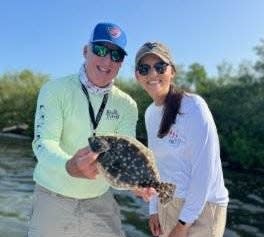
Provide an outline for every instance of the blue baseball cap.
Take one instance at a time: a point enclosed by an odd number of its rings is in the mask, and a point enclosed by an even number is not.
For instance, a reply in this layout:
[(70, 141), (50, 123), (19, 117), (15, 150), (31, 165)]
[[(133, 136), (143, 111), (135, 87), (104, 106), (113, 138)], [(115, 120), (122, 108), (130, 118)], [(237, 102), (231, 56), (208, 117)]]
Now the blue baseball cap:
[(127, 55), (125, 48), (127, 42), (125, 33), (124, 32), (118, 25), (111, 23), (98, 23), (95, 27), (91, 35), (90, 41), (91, 43), (100, 42), (108, 42), (119, 47), (119, 48), (123, 50), (126, 55)]

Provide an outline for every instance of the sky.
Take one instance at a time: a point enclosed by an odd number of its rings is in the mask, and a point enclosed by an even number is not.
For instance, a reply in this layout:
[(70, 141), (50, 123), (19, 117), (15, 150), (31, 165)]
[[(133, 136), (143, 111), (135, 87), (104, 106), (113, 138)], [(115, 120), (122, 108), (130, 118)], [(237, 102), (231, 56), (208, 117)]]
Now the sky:
[(83, 60), (82, 51), (84, 46), (89, 40), (92, 29), (99, 22), (110, 22), (118, 24), (126, 33), (128, 41), (127, 48), (128, 54), (118, 75), (129, 78), (134, 76), (134, 58), (138, 48), (147, 41), (159, 41), (165, 43), (170, 49), (176, 63), (187, 69), (190, 64), (197, 62), (204, 66), (209, 76), (217, 75), (217, 66), (225, 61), (234, 65), (235, 67), (245, 60), (256, 61), (254, 47), (260, 43), (260, 38), (264, 39), (264, 0), (165, 0), (161, 1), (155, 0), (94, 0), (2, 0), (0, 6), (0, 75), (7, 72), (20, 71), (27, 68), (34, 72), (47, 74), (54, 78), (65, 76), (78, 72)]

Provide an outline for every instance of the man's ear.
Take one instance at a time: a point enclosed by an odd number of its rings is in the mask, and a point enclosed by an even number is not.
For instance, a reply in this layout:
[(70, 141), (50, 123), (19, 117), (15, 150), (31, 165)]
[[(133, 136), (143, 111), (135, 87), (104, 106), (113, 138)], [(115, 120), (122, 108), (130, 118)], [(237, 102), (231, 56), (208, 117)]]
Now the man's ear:
[(83, 49), (83, 55), (86, 60), (88, 49), (88, 45), (85, 45)]

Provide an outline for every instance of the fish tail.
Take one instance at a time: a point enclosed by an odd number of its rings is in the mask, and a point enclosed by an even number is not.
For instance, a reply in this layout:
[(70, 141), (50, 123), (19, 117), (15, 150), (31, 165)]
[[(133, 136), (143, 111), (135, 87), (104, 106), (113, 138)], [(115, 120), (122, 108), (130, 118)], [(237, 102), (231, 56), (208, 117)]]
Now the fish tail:
[(155, 188), (158, 193), (158, 195), (160, 199), (160, 203), (164, 205), (165, 205), (174, 198), (173, 197), (173, 196), (176, 189), (176, 185), (169, 183), (162, 182), (158, 184), (156, 188)]

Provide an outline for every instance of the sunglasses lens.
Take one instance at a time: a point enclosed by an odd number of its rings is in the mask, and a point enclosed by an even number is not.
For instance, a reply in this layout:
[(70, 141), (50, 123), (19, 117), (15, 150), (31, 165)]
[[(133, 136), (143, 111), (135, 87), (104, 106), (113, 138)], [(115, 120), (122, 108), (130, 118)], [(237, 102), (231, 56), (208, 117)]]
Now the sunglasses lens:
[(94, 44), (92, 46), (92, 52), (96, 55), (100, 57), (104, 57), (106, 56), (108, 52), (108, 48), (102, 45)]
[[(151, 68), (151, 66), (147, 64), (139, 64), (137, 67), (137, 71), (138, 71), (140, 75), (144, 76), (148, 75), (149, 72)], [(157, 63), (153, 66), (158, 74), (164, 74), (167, 68), (168, 64), (164, 62), (159, 62)]]
[(98, 44), (93, 44), (92, 47), (92, 52), (96, 55), (100, 57), (105, 57), (110, 51), (111, 59), (114, 62), (122, 62), (125, 56), (125, 53), (123, 51), (114, 49), (109, 49), (107, 46)]
[(145, 64), (141, 64), (139, 65), (138, 65), (137, 69), (140, 75), (145, 76), (149, 73), (150, 67), (149, 65)]
[(154, 66), (155, 70), (160, 74), (164, 74), (165, 70), (166, 71), (168, 64), (163, 62), (159, 62), (158, 64), (157, 62)]
[(119, 50), (111, 50), (111, 57), (112, 61), (117, 62), (122, 62), (124, 58), (125, 54)]

